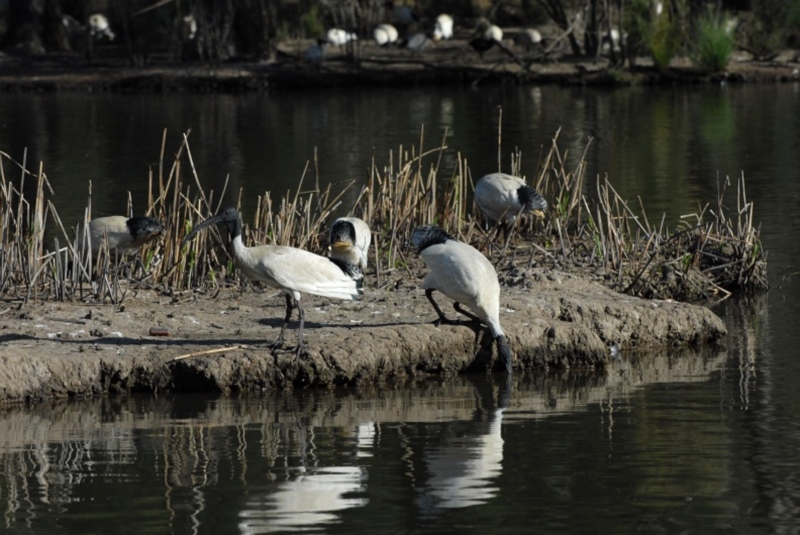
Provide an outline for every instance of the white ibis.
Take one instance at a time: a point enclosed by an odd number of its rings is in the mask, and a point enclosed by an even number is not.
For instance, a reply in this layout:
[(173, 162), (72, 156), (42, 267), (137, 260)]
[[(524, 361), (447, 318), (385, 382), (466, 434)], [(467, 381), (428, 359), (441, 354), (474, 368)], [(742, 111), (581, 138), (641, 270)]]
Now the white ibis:
[(547, 201), (531, 187), (527, 185), (522, 178), (502, 173), (491, 173), (480, 178), (476, 184), (474, 198), (478, 209), (491, 220), (499, 224), (503, 231), (507, 243), (510, 235), (510, 231), (514, 224), (518, 215), (527, 212), (533, 213), (537, 216), (544, 218), (544, 213), (547, 208)]
[(440, 14), (436, 19), (433, 34), (433, 38), (435, 41), (451, 39), (453, 36), (453, 31), (454, 23), (452, 17), (446, 14)]
[(377, 45), (381, 46), (385, 46), (396, 43), (399, 35), (397, 30), (392, 24), (378, 24), (373, 31), (373, 37)]
[(503, 36), (503, 32), (501, 28), (496, 25), (490, 23), (485, 19), (480, 19), (476, 26), (473, 38), (468, 43), (471, 47), (483, 57), (483, 53), (490, 49), (497, 44), (501, 43)]
[(343, 46), (352, 41), (356, 41), (357, 37), (355, 33), (349, 32), (340, 28), (332, 28), (327, 31), (326, 35), (326, 39), (328, 43), (334, 46)]
[(514, 35), (514, 43), (526, 49), (525, 50), (529, 52), (535, 48), (541, 46), (543, 41), (543, 38), (541, 34), (538, 30), (530, 28), (525, 28)]
[(242, 225), (239, 212), (231, 207), (200, 223), (184, 238), (182, 245), (188, 242), (200, 231), (214, 224), (223, 224), (227, 227), (232, 246), (234, 260), (244, 276), (249, 279), (263, 282), (269, 286), (284, 292), (286, 300), (286, 315), (278, 338), (270, 347), (279, 348), (283, 346), (285, 331), (290, 320), (293, 307), (297, 307), (299, 318), (298, 343), (295, 352), (299, 355), (304, 347), (303, 329), (304, 325), (304, 312), (301, 301), (301, 292), (320, 296), (345, 300), (356, 300), (362, 295), (361, 286), (362, 273), (357, 266), (341, 260), (328, 258), (294, 247), (274, 245), (245, 246), (242, 237)]
[(363, 271), (368, 267), (368, 255), (371, 242), (371, 232), (367, 223), (356, 217), (346, 217), (335, 220), (331, 228), (329, 241), (331, 249), (331, 257), (345, 261), (358, 266)]
[(107, 39), (112, 42), (115, 38), (115, 35), (111, 28), (109, 21), (103, 14), (96, 13), (89, 16), (88, 22), (89, 32), (90, 36), (96, 40)]
[(107, 242), (109, 252), (115, 252), (121, 255), (133, 254), (144, 244), (162, 235), (166, 229), (158, 219), (147, 217), (108, 216), (93, 219), (89, 224), (89, 236), (93, 254), (97, 253), (103, 244)]
[[(454, 301), (454, 309), (475, 322), (485, 325), (489, 328), (507, 372), (512, 374), (512, 356), (499, 320), (500, 288), (496, 271), (487, 258), (471, 245), (457, 240), (438, 227), (432, 226), (420, 226), (415, 229), (411, 238), (413, 246), (430, 270), (423, 280), (422, 286), (429, 301), (439, 316), (434, 325), (462, 323), (447, 318), (432, 297), (433, 291), (439, 291)], [(461, 304), (466, 305), (474, 314), (462, 309)]]

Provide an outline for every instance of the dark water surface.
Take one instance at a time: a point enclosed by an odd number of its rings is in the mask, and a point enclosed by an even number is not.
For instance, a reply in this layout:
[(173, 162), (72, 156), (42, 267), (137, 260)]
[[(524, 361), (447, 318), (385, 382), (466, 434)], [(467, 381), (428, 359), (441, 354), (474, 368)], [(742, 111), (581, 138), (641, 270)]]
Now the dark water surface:
[(796, 533), (800, 527), (800, 293), (796, 282), (800, 269), (800, 89), (789, 84), (769, 86), (718, 86), (605, 90), (554, 87), (313, 92), (269, 95), (1, 95), (0, 100), (0, 149), (19, 159), (27, 146), (29, 162), (44, 161), (62, 218), (81, 215), (92, 178), (94, 214), (120, 213), (130, 190), (136, 207), (145, 204), (147, 169), (158, 160), (162, 129), (168, 128), (168, 155), (177, 150), (181, 133), (191, 127), (191, 149), (202, 182), (218, 189), (227, 174), (249, 203), (266, 190), (280, 192), (296, 185), (316, 146), (322, 182), (365, 178), (373, 156), (380, 166), (388, 162), (388, 151), (417, 144), (424, 123), (424, 147), (433, 148), (448, 131), (443, 173), (454, 167), (459, 152), (468, 158), (474, 178), (497, 168), (497, 105), (503, 105), (503, 167), (514, 146), (523, 149), (525, 173), (532, 176), (540, 152), (559, 127), (562, 149), (573, 162), (591, 136), (588, 177), (606, 174), (625, 198), (640, 196), (652, 220), (666, 212), (668, 225), (715, 198), (717, 181), (744, 174), (768, 254), (772, 290), (762, 297), (732, 299), (716, 307), (731, 331), (722, 348), (625, 356), (602, 375), (518, 376), (507, 386), (500, 377), (464, 377), (362, 390), (287, 393), (244, 399), (183, 396), (110, 399), (0, 409), (0, 533), (260, 533), (286, 531), (372, 533), (519, 533), (523, 532), (656, 533)]

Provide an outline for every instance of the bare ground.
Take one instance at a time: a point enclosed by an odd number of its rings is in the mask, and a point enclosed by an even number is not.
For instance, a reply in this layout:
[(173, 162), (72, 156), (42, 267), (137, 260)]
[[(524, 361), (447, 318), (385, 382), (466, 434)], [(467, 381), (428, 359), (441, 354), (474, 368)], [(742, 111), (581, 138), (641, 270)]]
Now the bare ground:
[[(72, 396), (81, 397), (128, 391), (258, 391), (291, 387), (378, 384), (386, 380), (502, 369), (492, 342), (485, 332), (465, 325), (434, 327), (435, 313), (414, 280), (406, 280), (393, 291), (367, 289), (361, 302), (341, 302), (305, 295), (307, 353), (295, 358), (296, 321), (287, 334), (287, 350), (273, 351), (267, 346), (278, 334), (284, 311), (284, 298), (272, 290), (223, 288), (215, 297), (188, 293), (171, 297), (150, 290), (131, 293), (120, 306), (76, 303), (31, 302), (21, 307), (8, 301), (0, 312), (0, 403)], [(542, 269), (529, 270), (527, 287), (502, 288), (501, 317), (518, 372), (527, 369), (602, 369), (611, 357), (608, 346), (619, 343), (623, 353), (657, 347), (694, 345), (718, 340), (726, 333), (724, 323), (706, 307), (681, 303), (624, 296), (575, 275)], [(439, 302), (449, 316), (456, 318), (448, 300), (440, 295)], [(204, 352), (210, 353), (177, 360), (172, 359)]]

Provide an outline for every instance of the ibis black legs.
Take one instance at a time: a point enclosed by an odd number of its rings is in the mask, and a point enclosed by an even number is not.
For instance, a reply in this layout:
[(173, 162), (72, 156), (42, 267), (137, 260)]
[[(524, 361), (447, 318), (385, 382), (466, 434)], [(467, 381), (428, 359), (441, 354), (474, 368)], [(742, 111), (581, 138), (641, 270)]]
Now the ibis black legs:
[[(428, 289), (424, 292), (427, 298), (437, 313), (438, 317), (433, 323), (437, 326), (444, 324), (460, 325), (465, 323), (461, 321), (453, 320), (447, 318), (433, 298), (432, 294), (434, 290)], [(473, 322), (480, 324), (481, 322), (479, 318), (461, 307), (460, 303), (455, 302), (454, 307), (456, 311), (469, 318)]]
[(281, 330), (276, 340), (268, 346), (269, 348), (278, 349), (282, 348), (285, 341), (285, 332), (291, 317), (294, 306), (298, 309), (299, 320), (298, 343), (295, 352), (298, 356), (304, 348), (304, 339), (303, 335), (304, 319), (304, 311), (299, 300), (295, 301), (293, 297), (287, 293), (285, 294), (286, 304), (286, 311)]
[(426, 289), (425, 294), (427, 298), (433, 307), (439, 317), (434, 321), (434, 325), (438, 326), (442, 324), (458, 324), (458, 322), (447, 318), (433, 298), (432, 294), (434, 290), (430, 289)]

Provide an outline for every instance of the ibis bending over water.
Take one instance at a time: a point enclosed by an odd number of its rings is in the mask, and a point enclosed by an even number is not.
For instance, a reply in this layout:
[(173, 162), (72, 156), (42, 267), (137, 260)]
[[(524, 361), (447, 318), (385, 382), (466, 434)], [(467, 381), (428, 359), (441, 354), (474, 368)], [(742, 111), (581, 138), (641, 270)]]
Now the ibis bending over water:
[(508, 243), (510, 232), (519, 214), (526, 212), (533, 212), (536, 216), (544, 218), (544, 213), (547, 208), (547, 201), (531, 187), (527, 185), (522, 178), (502, 173), (493, 173), (484, 176), (477, 181), (475, 188), (475, 202), (480, 211), (491, 220), (499, 224), (503, 231), (506, 244)]
[(115, 252), (121, 255), (133, 254), (144, 244), (162, 235), (165, 229), (158, 219), (147, 217), (108, 216), (93, 219), (89, 224), (89, 235), (92, 252), (96, 255), (103, 244), (107, 242), (109, 252)]
[(367, 269), (368, 262), (368, 254), (371, 241), (371, 232), (367, 223), (358, 218), (352, 217), (338, 218), (331, 227), (330, 236), (331, 257), (357, 265), (362, 271)]
[[(439, 316), (434, 324), (458, 324), (462, 323), (447, 318), (432, 297), (433, 291), (439, 291), (454, 301), (455, 310), (476, 322), (488, 326), (495, 341), (499, 355), (503, 361), (508, 373), (512, 373), (512, 356), (499, 320), (500, 288), (496, 271), (487, 258), (471, 245), (457, 240), (436, 226), (420, 226), (415, 229), (412, 235), (412, 244), (430, 270), (423, 280), (422, 285), (426, 296)], [(474, 314), (462, 309), (462, 303), (472, 310)]]
[(301, 301), (301, 292), (326, 297), (347, 300), (356, 300), (362, 294), (361, 287), (362, 274), (357, 266), (345, 261), (323, 257), (307, 251), (289, 246), (265, 245), (250, 247), (245, 246), (242, 239), (242, 224), (238, 211), (231, 207), (199, 224), (184, 238), (182, 245), (188, 242), (200, 231), (214, 224), (223, 224), (227, 227), (232, 246), (234, 260), (244, 276), (251, 280), (261, 281), (273, 288), (283, 291), (286, 299), (286, 313), (279, 337), (270, 347), (279, 348), (283, 346), (285, 330), (291, 318), (293, 308), (297, 307), (299, 318), (298, 343), (295, 353), (299, 355), (304, 347), (303, 329), (304, 323), (304, 312)]

